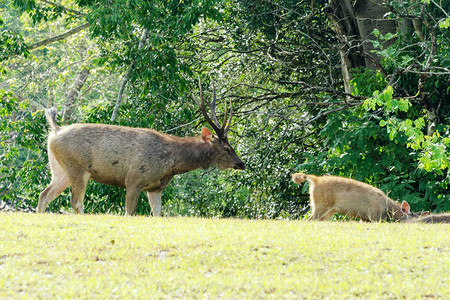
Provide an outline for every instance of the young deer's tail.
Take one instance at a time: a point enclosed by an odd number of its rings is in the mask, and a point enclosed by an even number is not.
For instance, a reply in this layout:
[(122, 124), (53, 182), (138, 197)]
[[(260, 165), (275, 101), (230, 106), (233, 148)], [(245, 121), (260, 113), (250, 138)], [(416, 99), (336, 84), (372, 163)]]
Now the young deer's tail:
[(295, 183), (300, 184), (304, 182), (304, 181), (308, 179), (308, 175), (303, 173), (296, 173), (292, 174), (292, 179)]
[(56, 124), (56, 120), (57, 110), (55, 107), (51, 107), (51, 108), (45, 110), (46, 117), (49, 124), (50, 124), (51, 128), (53, 131), (57, 131), (60, 127)]

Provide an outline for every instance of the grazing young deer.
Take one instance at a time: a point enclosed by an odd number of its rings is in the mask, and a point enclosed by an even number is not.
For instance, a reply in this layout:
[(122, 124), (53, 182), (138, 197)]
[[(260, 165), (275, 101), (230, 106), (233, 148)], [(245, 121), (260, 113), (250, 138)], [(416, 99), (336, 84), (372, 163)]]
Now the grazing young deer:
[(405, 200), (401, 204), (391, 199), (379, 189), (362, 182), (357, 181), (353, 179), (335, 176), (321, 176), (309, 175), (302, 173), (296, 173), (292, 175), (292, 179), (295, 183), (300, 184), (307, 180), (309, 181), (310, 204), (312, 211), (312, 216), (307, 220), (330, 220), (335, 213), (339, 213), (354, 218), (358, 218), (365, 221), (393, 220), (397, 221), (420, 215), (410, 211), (410, 206)]
[(145, 128), (138, 128), (101, 124), (74, 124), (62, 127), (57, 126), (55, 119), (56, 115), (56, 109), (47, 110), (46, 115), (51, 127), (51, 131), (48, 138), (48, 154), (52, 177), (50, 185), (40, 194), (37, 211), (43, 213), (51, 201), (64, 191), (68, 186), (72, 186), (71, 205), (76, 212), (83, 213), (83, 199), (89, 178), (102, 183), (126, 188), (126, 199), (125, 203), (126, 215), (131, 215), (135, 213), (141, 191), (145, 190), (154, 216), (161, 216), (161, 199), (162, 191), (170, 182), (174, 175), (201, 168), (205, 169), (213, 166), (222, 169), (232, 168), (241, 170), (245, 169), (245, 165), (228, 142), (227, 134), (230, 126), (232, 115), (231, 107), (228, 120), (226, 108), (223, 125), (218, 122), (215, 112), (215, 88), (213, 92), (213, 99), (211, 103), (207, 103), (210, 108), (212, 120), (208, 115), (205, 109), (201, 86), (199, 81), (201, 104), (196, 100), (204, 117), (218, 135), (215, 137), (209, 129), (202, 127), (201, 137), (178, 137), (158, 132), (154, 130)]
[(428, 214), (424, 216), (417, 217), (404, 220), (404, 222), (413, 223), (450, 223), (450, 213), (442, 213), (440, 214)]

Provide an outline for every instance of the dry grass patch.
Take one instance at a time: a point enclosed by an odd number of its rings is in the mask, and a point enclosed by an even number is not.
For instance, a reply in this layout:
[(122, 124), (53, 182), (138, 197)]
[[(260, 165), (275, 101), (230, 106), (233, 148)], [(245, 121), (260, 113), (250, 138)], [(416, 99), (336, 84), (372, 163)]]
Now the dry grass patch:
[(101, 299), (124, 298), (202, 298), (276, 298), (335, 299), (364, 298), (368, 299), (449, 298), (450, 226), (446, 224), (398, 224), (343, 222), (261, 221), (226, 219), (123, 217), (110, 215), (68, 215), (0, 213), (0, 229), (2, 237), (0, 244), (0, 298), (97, 298)]

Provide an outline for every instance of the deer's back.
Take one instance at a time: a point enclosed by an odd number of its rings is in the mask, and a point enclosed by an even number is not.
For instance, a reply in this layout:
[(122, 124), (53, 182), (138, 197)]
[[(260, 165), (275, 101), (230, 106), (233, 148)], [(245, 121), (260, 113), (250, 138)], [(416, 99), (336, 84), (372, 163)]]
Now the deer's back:
[(313, 195), (315, 203), (320, 203), (328, 207), (334, 207), (337, 212), (353, 217), (357, 217), (366, 220), (378, 220), (385, 217), (386, 211), (389, 203), (394, 200), (388, 198), (386, 194), (377, 188), (362, 182), (357, 181), (352, 179), (334, 176), (317, 177), (314, 187)]
[(168, 168), (170, 153), (170, 141), (171, 137), (150, 129), (140, 128), (134, 128), (101, 124), (74, 124), (62, 128), (49, 137), (49, 149), (65, 169), (81, 170), (91, 173), (91, 177), (99, 182), (122, 186), (126, 185), (126, 178), (135, 173), (134, 177), (145, 172), (147, 177), (154, 175), (155, 179)]

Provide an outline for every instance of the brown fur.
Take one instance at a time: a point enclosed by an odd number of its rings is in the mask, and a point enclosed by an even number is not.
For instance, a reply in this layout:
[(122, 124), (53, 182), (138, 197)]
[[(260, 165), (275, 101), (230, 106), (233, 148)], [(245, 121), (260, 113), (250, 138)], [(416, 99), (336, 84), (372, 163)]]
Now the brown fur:
[(450, 223), (450, 213), (442, 213), (440, 214), (429, 214), (425, 216), (418, 217), (405, 220), (404, 222), (413, 223)]
[(353, 179), (335, 176), (321, 176), (309, 175), (302, 173), (296, 173), (292, 175), (292, 179), (295, 183), (300, 184), (307, 180), (309, 181), (310, 203), (312, 211), (312, 216), (307, 220), (330, 220), (335, 213), (339, 213), (354, 218), (358, 218), (367, 221), (393, 220), (397, 221), (418, 215), (411, 212), (408, 203), (404, 201), (401, 205), (397, 202), (391, 199), (379, 189), (362, 182), (357, 181)]
[(231, 168), (244, 170), (245, 166), (226, 139), (214, 138), (208, 129), (203, 128), (201, 137), (182, 138), (158, 132), (152, 129), (127, 127), (101, 124), (74, 124), (63, 127), (57, 126), (55, 120), (56, 110), (48, 110), (47, 117), (52, 129), (48, 138), (48, 153), (52, 176), (52, 183), (39, 195), (38, 212), (44, 212), (50, 202), (54, 199), (70, 185), (72, 186), (71, 206), (79, 213), (83, 213), (83, 200), (88, 179), (93, 179), (101, 183), (119, 186), (126, 188), (126, 214), (131, 215), (135, 213), (141, 189), (146, 191), (154, 215), (161, 215), (161, 192), (170, 182), (174, 175), (201, 168), (205, 169), (213, 166), (223, 169)]

